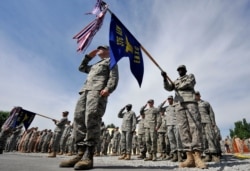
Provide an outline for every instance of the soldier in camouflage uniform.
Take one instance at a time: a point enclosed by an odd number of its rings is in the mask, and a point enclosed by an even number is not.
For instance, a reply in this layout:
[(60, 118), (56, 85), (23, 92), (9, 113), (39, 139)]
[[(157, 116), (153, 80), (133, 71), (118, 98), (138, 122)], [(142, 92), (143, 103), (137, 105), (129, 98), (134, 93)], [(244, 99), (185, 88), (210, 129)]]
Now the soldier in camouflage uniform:
[(101, 151), (102, 155), (103, 155), (107, 156), (108, 148), (108, 146), (111, 140), (111, 136), (108, 129), (107, 127), (103, 133), (103, 137), (102, 135), (103, 139), (101, 145)]
[(214, 161), (216, 162), (220, 162), (220, 160), (218, 156), (217, 155), (218, 151), (217, 142), (215, 131), (216, 122), (215, 119), (215, 115), (211, 105), (210, 104), (210, 103), (201, 99), (201, 96), (199, 91), (196, 91), (195, 94), (195, 98), (198, 103), (199, 109), (199, 111), (201, 115), (202, 130), (203, 140), (203, 150), (206, 156), (204, 160), (206, 162)]
[(187, 74), (186, 65), (180, 65), (177, 69), (180, 77), (175, 80), (174, 82), (170, 81), (165, 71), (161, 73), (163, 77), (164, 81), (164, 88), (168, 91), (175, 90), (175, 102), (177, 103), (175, 108), (176, 110), (177, 122), (179, 131), (183, 146), (183, 150), (186, 151), (187, 159), (179, 164), (179, 167), (190, 167), (207, 168), (207, 166), (201, 159), (202, 145), (201, 121), (201, 117), (198, 108), (198, 104), (195, 100), (195, 92), (194, 87), (196, 83), (195, 78), (193, 74)]
[(71, 123), (70, 125), (71, 121), (68, 121), (66, 125), (64, 130), (60, 139), (60, 153), (57, 155), (61, 155), (65, 153), (66, 153), (66, 148), (65, 148), (67, 140), (70, 135), (70, 134), (72, 131), (72, 127)]
[(132, 149), (133, 155), (136, 155), (138, 151), (138, 137), (136, 133), (136, 131), (133, 132), (132, 143)]
[(62, 135), (65, 128), (65, 126), (68, 122), (68, 118), (67, 117), (69, 113), (68, 111), (64, 111), (63, 113), (62, 111), (62, 116), (63, 116), (61, 120), (59, 121), (58, 121), (54, 119), (53, 120), (56, 126), (52, 139), (51, 150), (51, 152), (48, 157), (56, 157), (56, 154), (59, 150), (60, 144), (60, 140)]
[[(140, 155), (138, 157), (139, 159), (143, 159), (146, 158), (146, 154), (147, 150), (146, 146), (145, 133), (144, 122), (145, 124), (145, 116), (144, 112), (142, 113), (137, 117), (138, 131), (138, 142), (140, 151)], [(141, 119), (138, 118), (142, 117), (141, 118)]]
[(169, 138), (171, 151), (172, 161), (175, 162), (178, 160), (178, 161), (182, 161), (182, 154), (181, 156), (182, 150), (182, 144), (181, 142), (177, 124), (176, 117), (175, 105), (173, 102), (173, 97), (174, 96), (170, 95), (167, 100), (169, 104), (166, 109), (166, 111), (165, 109), (166, 117), (167, 133)]
[[(9, 118), (13, 118), (16, 115), (21, 111), (21, 107), (14, 107), (10, 112), (9, 117), (2, 126), (1, 128), (0, 137), (0, 154), (3, 154), (3, 150), (5, 149), (6, 142), (8, 137), (10, 136), (12, 132), (15, 128), (12, 126), (15, 124), (13, 119), (10, 122)], [(7, 123), (8, 121), (8, 125)]]
[[(93, 169), (93, 158), (95, 147), (98, 143), (100, 135), (100, 129), (102, 118), (105, 112), (107, 103), (108, 97), (116, 88), (118, 83), (119, 76), (118, 71), (118, 66), (116, 65), (111, 69), (109, 68), (110, 64), (109, 51), (109, 46), (100, 46), (85, 56), (79, 68), (80, 71), (88, 74), (86, 81), (83, 87), (80, 91), (80, 96), (78, 101), (76, 105), (74, 116), (74, 126), (73, 130), (75, 139), (75, 143), (77, 144), (78, 152), (77, 156), (75, 158), (65, 161), (61, 162), (60, 167), (73, 167), (78, 170), (85, 169)], [(97, 54), (101, 59), (100, 61), (90, 66), (89, 63)]]
[(119, 145), (121, 137), (121, 134), (119, 130), (119, 127), (116, 127), (115, 130), (113, 137), (112, 141), (113, 139), (112, 150), (112, 156), (114, 156), (118, 155), (119, 147), (121, 145)]
[(167, 129), (166, 120), (165, 111), (165, 107), (163, 107), (165, 103), (165, 100), (164, 102), (160, 104), (158, 108), (159, 108), (161, 120), (162, 123), (160, 127), (157, 132), (158, 132), (158, 151), (159, 151), (161, 155), (158, 157), (162, 159), (162, 160), (167, 158), (167, 154), (169, 154), (169, 147), (170, 149), (169, 141), (167, 135)]
[[(145, 135), (147, 150), (149, 154), (149, 156), (143, 160), (147, 161), (150, 160), (155, 161), (157, 160), (156, 156), (157, 152), (157, 130), (160, 128), (161, 124), (161, 118), (159, 113), (159, 109), (154, 107), (154, 101), (155, 100), (151, 99), (147, 101), (147, 104), (142, 107), (141, 107), (140, 111), (141, 115), (143, 112), (145, 115), (145, 120), (144, 125), (145, 131)], [(146, 109), (147, 105), (149, 107)]]
[[(133, 133), (136, 129), (136, 116), (134, 111), (132, 111), (132, 105), (130, 104), (128, 104), (120, 110), (118, 114), (118, 118), (123, 118), (121, 129), (121, 156), (117, 159), (121, 160), (126, 159), (124, 160), (129, 160), (131, 159), (132, 145), (132, 141)], [(126, 112), (123, 111), (126, 109)]]

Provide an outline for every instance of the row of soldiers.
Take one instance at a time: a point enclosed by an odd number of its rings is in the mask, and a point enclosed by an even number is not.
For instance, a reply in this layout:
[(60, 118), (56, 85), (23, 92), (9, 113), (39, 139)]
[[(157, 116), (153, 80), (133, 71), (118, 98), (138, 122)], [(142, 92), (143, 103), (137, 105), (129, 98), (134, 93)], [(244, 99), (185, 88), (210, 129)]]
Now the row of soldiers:
[[(132, 111), (132, 104), (129, 104), (122, 108), (118, 114), (118, 118), (123, 118), (121, 129), (121, 156), (117, 159), (122, 160), (130, 160), (133, 147), (133, 134), (136, 129), (136, 124), (138, 124), (138, 141), (140, 152), (140, 156), (137, 157), (143, 159), (146, 161), (157, 161), (157, 153), (160, 153), (160, 158), (166, 160), (170, 159), (174, 162), (179, 161), (183, 161), (186, 157), (182, 146), (182, 142), (180, 137), (179, 130), (183, 126), (188, 126), (186, 125), (181, 125), (177, 123), (176, 118), (177, 111), (172, 94), (168, 98), (157, 107), (154, 107), (154, 100), (152, 99), (148, 100), (146, 104), (142, 106), (140, 112), (140, 116), (136, 116), (134, 111)], [(195, 94), (195, 98), (198, 103), (199, 108), (199, 112), (201, 116), (202, 132), (202, 137), (195, 137), (197, 138), (201, 138), (202, 146), (202, 151), (204, 156), (203, 161), (207, 162), (212, 161), (216, 162), (220, 162), (221, 152), (222, 154), (220, 141), (221, 139), (220, 131), (216, 124), (215, 118), (213, 110), (211, 106), (208, 102), (201, 99), (200, 92), (196, 91)], [(164, 106), (166, 102), (168, 102), (168, 106)]]
[(50, 152), (52, 153), (48, 156), (51, 157), (56, 157), (56, 154), (62, 154), (68, 152), (68, 155), (72, 155), (72, 154), (75, 150), (74, 145), (75, 147), (73, 140), (74, 140), (72, 132), (73, 126), (69, 123), (72, 123), (67, 119), (68, 113), (69, 112), (66, 111), (62, 112), (63, 117), (62, 119), (58, 121), (53, 119), (54, 123), (55, 123), (56, 127), (53, 132), (49, 129), (45, 129), (40, 131), (39, 132), (38, 127), (33, 127), (24, 131), (22, 130), (23, 126), (21, 125), (11, 130), (11, 132), (7, 138), (5, 145), (5, 151), (16, 151), (28, 153), (33, 152), (40, 152), (45, 153)]

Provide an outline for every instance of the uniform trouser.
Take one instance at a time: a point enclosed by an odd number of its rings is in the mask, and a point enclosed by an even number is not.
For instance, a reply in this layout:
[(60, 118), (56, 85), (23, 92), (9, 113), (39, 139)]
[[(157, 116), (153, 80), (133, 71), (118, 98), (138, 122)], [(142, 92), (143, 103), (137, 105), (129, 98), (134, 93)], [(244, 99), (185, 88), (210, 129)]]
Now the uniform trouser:
[(140, 153), (145, 154), (146, 154), (147, 151), (145, 138), (145, 134), (138, 134), (138, 142), (140, 150)]
[(68, 137), (61, 137), (60, 142), (60, 151), (62, 152), (66, 152), (66, 148), (65, 148)]
[(94, 146), (98, 143), (101, 131), (100, 129), (101, 123), (101, 119), (105, 112), (107, 101), (107, 97), (100, 97), (100, 91), (91, 91), (85, 90), (87, 91), (82, 92), (77, 102), (74, 114), (74, 127), (73, 131), (75, 140), (75, 142), (78, 146), (85, 145), (90, 146)]
[(217, 141), (214, 131), (214, 129), (210, 123), (202, 123), (202, 129), (203, 137), (202, 135), (203, 140), (202, 142), (203, 146), (204, 150), (203, 148), (204, 153), (209, 153), (214, 154), (218, 152), (217, 145)]
[(122, 131), (121, 136), (121, 154), (131, 154), (132, 148), (132, 139), (133, 135), (131, 131)]
[(165, 139), (166, 133), (164, 132), (158, 132), (158, 144), (159, 142), (158, 152), (163, 153), (167, 152), (166, 151), (166, 143)]
[(60, 141), (62, 134), (61, 132), (54, 132), (53, 137), (51, 138), (53, 138), (51, 147), (51, 151), (54, 152), (58, 152), (60, 147)]
[(112, 153), (118, 153), (119, 149), (119, 142), (121, 141), (118, 140), (114, 140), (113, 142), (112, 149)]
[(103, 139), (103, 141), (101, 145), (101, 150), (102, 154), (107, 155), (108, 148), (109, 142), (105, 139)]
[(198, 106), (197, 103), (189, 103), (185, 102), (177, 105), (176, 106), (177, 113), (176, 114), (178, 126), (178, 131), (179, 131), (184, 151), (191, 151), (195, 150), (200, 151), (202, 150), (202, 139), (201, 130), (202, 128), (201, 123), (201, 119), (200, 114), (198, 110)]
[(153, 154), (157, 153), (157, 133), (155, 129), (155, 127), (151, 127), (153, 128), (145, 128), (145, 133), (146, 145), (148, 153)]
[(179, 152), (182, 147), (181, 146), (181, 142), (178, 138), (179, 136), (178, 130), (177, 130), (175, 125), (168, 125), (167, 128), (168, 132), (167, 132), (170, 144), (170, 149), (171, 149), (170, 153), (172, 154), (176, 152), (178, 150)]
[(7, 131), (2, 130), (0, 133), (0, 150), (4, 150), (5, 148), (6, 143), (7, 139), (10, 134), (10, 131), (6, 130)]

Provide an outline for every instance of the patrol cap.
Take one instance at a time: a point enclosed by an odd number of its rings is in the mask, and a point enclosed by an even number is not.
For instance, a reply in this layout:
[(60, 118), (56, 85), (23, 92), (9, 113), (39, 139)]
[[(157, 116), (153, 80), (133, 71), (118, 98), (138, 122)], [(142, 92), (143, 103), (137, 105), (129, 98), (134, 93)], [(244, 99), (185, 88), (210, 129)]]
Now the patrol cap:
[(66, 114), (68, 115), (69, 112), (67, 111), (65, 111), (61, 113)]
[(126, 107), (132, 107), (132, 104), (127, 104)]
[(185, 69), (186, 71), (186, 66), (184, 65), (180, 65), (179, 67), (178, 65), (177, 71), (179, 71), (181, 69)]
[(155, 100), (152, 99), (148, 100), (147, 104), (148, 103), (154, 103), (154, 101)]
[(102, 46), (98, 46), (97, 49), (102, 49), (109, 50), (109, 46), (105, 45), (100, 45)]
[(199, 91), (195, 91), (195, 95), (200, 95), (200, 92)]
[(167, 99), (173, 99), (173, 96), (171, 94), (170, 97), (169, 95)]

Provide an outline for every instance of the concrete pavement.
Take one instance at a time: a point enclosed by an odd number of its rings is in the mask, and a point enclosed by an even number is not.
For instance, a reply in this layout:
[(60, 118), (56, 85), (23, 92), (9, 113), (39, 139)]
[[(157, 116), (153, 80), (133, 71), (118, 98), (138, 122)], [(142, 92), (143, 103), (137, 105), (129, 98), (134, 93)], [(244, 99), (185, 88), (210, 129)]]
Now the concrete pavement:
[[(55, 158), (48, 158), (47, 155), (49, 154), (41, 153), (27, 153), (11, 152), (0, 155), (0, 171), (67, 171), (74, 171), (74, 168), (59, 168), (59, 163), (63, 160), (70, 158), (70, 157), (62, 155)], [(117, 160), (118, 156), (104, 156), (102, 157), (95, 157), (94, 161), (95, 161), (93, 170), (97, 171), (106, 170), (119, 171), (123, 170), (130, 171), (138, 169), (145, 171), (156, 170), (154, 169), (161, 170), (178, 170), (182, 171), (186, 170), (191, 171), (199, 171), (202, 169), (192, 168), (181, 168), (183, 169), (178, 168), (178, 162), (176, 163), (168, 161), (148, 161), (138, 160), (136, 156), (132, 156), (132, 160), (127, 161), (121, 160)], [(212, 162), (208, 163), (209, 169), (206, 169), (211, 171), (224, 170), (229, 170), (227, 171), (234, 170), (250, 170), (250, 160), (242, 160), (234, 159), (230, 154), (224, 157), (221, 163), (216, 164)], [(243, 168), (245, 169), (238, 169)]]

